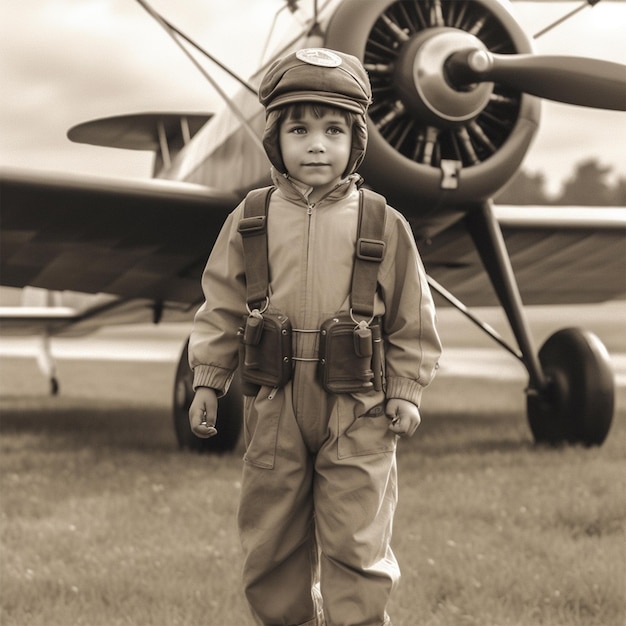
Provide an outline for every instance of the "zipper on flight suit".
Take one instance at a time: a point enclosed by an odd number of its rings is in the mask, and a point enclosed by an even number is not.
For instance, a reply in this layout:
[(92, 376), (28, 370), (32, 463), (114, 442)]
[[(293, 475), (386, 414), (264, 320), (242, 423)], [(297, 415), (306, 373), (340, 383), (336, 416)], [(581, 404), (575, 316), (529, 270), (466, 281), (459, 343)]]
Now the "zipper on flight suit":
[[(307, 271), (305, 272), (308, 280), (308, 259), (310, 244), (310, 222), (313, 210), (316, 204), (317, 203), (310, 203), (307, 198), (303, 196), (303, 198), (306, 202), (307, 208), (306, 213), (308, 218), (307, 223)], [(275, 397), (278, 390), (278, 387), (273, 387), (267, 397), (268, 400), (273, 400)], [(307, 284), (305, 287), (305, 293), (308, 286)]]
[[(308, 281), (309, 273), (308, 269), (310, 248), (310, 240), (311, 220), (314, 208), (322, 202), (335, 191), (335, 189), (341, 186), (342, 182), (339, 182), (334, 188), (330, 190), (321, 198), (315, 203), (311, 203), (308, 198), (308, 197), (303, 194), (296, 188), (297, 191), (305, 202), (307, 207), (306, 212), (308, 218), (307, 221), (307, 266), (305, 271), (307, 278), (307, 283), (305, 286), (305, 298), (308, 293)], [(279, 388), (273, 387), (267, 397), (268, 400), (273, 400)]]
[[(309, 288), (310, 275), (309, 268), (311, 249), (311, 225), (313, 213), (313, 210), (318, 203), (312, 203), (306, 198), (307, 206), (306, 243), (306, 260), (305, 275), (306, 279), (304, 289), (305, 305), (308, 304), (309, 296)], [(306, 321), (306, 316), (305, 319), (305, 328), (307, 328)]]
[(307, 299), (309, 275), (309, 258), (311, 246), (311, 222), (314, 209), (317, 203), (313, 203), (309, 202), (308, 198), (304, 197), (307, 206), (306, 213), (307, 217), (306, 224), (306, 265), (304, 269), (306, 280), (304, 287), (305, 303)]
[[(304, 293), (305, 313), (304, 322), (306, 327), (307, 316), (306, 311), (308, 300), (309, 280), (310, 282), (309, 273), (309, 259), (311, 247), (311, 222), (313, 214), (313, 210), (319, 202), (315, 203), (311, 203), (307, 197), (302, 196), (306, 203), (306, 213), (307, 217), (306, 222), (306, 264), (304, 270), (305, 278)], [(294, 378), (294, 386), (296, 382)], [(273, 393), (269, 395), (273, 397)]]
[[(311, 295), (309, 292), (310, 288), (310, 277), (312, 273), (310, 266), (311, 242), (311, 233), (313, 214), (313, 210), (322, 205), (327, 198), (333, 194), (336, 189), (344, 183), (340, 182), (315, 202), (314, 203), (310, 202), (308, 197), (302, 196), (306, 203), (307, 208), (306, 212), (307, 216), (306, 249), (306, 266), (305, 268), (306, 282), (304, 286), (305, 306), (309, 303), (309, 299)], [(305, 314), (304, 324), (305, 322), (305, 328), (308, 328), (308, 320)]]

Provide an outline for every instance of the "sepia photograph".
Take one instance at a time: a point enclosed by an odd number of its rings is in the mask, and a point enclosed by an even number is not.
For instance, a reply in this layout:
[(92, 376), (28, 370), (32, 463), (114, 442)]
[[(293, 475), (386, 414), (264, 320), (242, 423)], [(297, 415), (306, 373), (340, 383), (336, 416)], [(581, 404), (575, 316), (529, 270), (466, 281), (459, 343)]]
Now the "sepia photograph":
[(134, 0), (3, 0), (0, 14), (0, 623), (5, 626), (623, 626), (626, 621), (626, 159), (626, 3), (616, 0)]

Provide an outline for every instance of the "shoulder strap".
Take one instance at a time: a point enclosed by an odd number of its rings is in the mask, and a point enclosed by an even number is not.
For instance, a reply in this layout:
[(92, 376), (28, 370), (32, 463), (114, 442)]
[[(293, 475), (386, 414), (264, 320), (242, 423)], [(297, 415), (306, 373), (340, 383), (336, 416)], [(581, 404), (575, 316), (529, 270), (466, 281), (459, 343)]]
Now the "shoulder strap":
[(373, 315), (374, 307), (374, 302), (377, 286), (378, 269), (384, 257), (385, 245), (384, 238), (386, 201), (384, 197), (368, 189), (361, 189), (359, 204), (359, 222), (357, 236), (357, 242), (351, 289), (351, 304), (352, 310), (355, 314), (369, 318)]
[(247, 292), (246, 297), (247, 304), (250, 310), (262, 308), (268, 295), (269, 274), (268, 265), (267, 230), (267, 214), (271, 195), (275, 188), (272, 186), (250, 191), (244, 201), (243, 217), (238, 224), (238, 231), (242, 237)]
[[(369, 318), (373, 314), (379, 264), (384, 258), (385, 243), (383, 239), (385, 224), (386, 201), (384, 197), (370, 190), (361, 189), (359, 201), (359, 218), (351, 292), (351, 307), (355, 314)], [(250, 310), (263, 308), (268, 292), (269, 277), (267, 239), (267, 212), (271, 195), (275, 188), (267, 187), (249, 192), (244, 201), (244, 215), (237, 226), (242, 238), (247, 291), (246, 300)]]

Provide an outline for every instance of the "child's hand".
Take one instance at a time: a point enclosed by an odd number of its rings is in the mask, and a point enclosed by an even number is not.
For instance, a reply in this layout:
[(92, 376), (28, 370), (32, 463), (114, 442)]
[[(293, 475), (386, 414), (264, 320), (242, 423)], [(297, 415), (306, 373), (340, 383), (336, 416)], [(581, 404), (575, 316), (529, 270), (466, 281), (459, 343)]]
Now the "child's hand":
[(216, 435), (217, 431), (215, 427), (217, 416), (217, 395), (214, 389), (206, 387), (198, 387), (193, 400), (190, 406), (189, 415), (190, 426), (193, 433), (200, 438), (209, 438)]
[(414, 404), (406, 400), (393, 398), (387, 401), (385, 413), (390, 421), (389, 429), (396, 434), (402, 437), (411, 437), (415, 433), (421, 422), (421, 418), (418, 407)]

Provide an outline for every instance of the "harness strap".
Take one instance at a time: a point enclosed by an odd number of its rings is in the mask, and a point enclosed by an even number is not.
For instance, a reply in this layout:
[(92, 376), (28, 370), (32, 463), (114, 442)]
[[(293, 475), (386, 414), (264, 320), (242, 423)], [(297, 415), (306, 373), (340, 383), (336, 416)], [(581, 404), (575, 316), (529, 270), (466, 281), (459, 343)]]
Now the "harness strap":
[(351, 308), (353, 313), (370, 319), (373, 315), (379, 265), (384, 258), (385, 246), (384, 237), (386, 202), (384, 197), (368, 189), (360, 189), (359, 221), (351, 290)]
[(267, 237), (267, 214), (270, 198), (276, 187), (272, 186), (253, 190), (246, 197), (244, 207), (244, 216), (238, 224), (238, 231), (242, 237), (246, 283), (246, 301), (250, 311), (262, 308), (268, 295), (269, 275)]
[[(351, 308), (353, 313), (370, 319), (373, 314), (379, 264), (383, 261), (385, 248), (384, 235), (386, 202), (384, 197), (368, 189), (360, 189), (357, 239), (351, 289)], [(269, 275), (267, 237), (267, 213), (271, 195), (276, 188), (272, 186), (251, 191), (246, 197), (244, 207), (244, 217), (239, 221), (238, 230), (242, 237), (247, 294), (246, 300), (249, 310), (262, 309), (268, 295)]]

